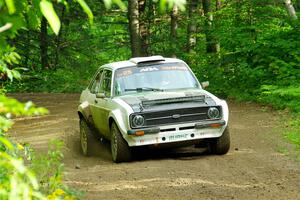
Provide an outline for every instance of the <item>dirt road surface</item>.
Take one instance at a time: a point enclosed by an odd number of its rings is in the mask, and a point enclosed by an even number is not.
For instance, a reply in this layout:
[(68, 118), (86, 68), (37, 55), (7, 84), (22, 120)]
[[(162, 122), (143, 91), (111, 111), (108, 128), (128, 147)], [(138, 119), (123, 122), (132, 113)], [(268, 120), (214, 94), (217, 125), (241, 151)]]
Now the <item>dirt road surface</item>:
[(66, 147), (64, 151), (65, 177), (65, 184), (86, 192), (83, 199), (128, 199), (132, 200), (143, 199), (168, 199), (172, 200), (199, 199), (287, 199), (295, 200), (300, 198), (300, 163), (294, 161), (290, 158), (275, 151), (284, 143), (280, 134), (280, 129), (276, 128), (280, 122), (276, 111), (265, 111), (258, 105), (243, 103), (229, 103), (230, 109), (230, 128), (232, 140), (230, 153), (223, 156), (214, 156), (206, 154), (203, 150), (191, 147), (160, 151), (147, 151), (135, 161), (128, 163), (114, 164), (111, 160), (109, 143), (99, 141), (95, 155), (91, 157), (83, 157), (79, 150), (79, 128), (76, 110), (79, 98), (79, 94), (18, 94), (14, 96), (23, 101), (31, 100), (39, 106), (43, 106), (49, 109), (51, 113), (46, 116), (17, 119), (11, 134), (19, 141), (31, 143), (34, 148), (40, 151), (46, 150), (48, 142), (55, 137), (64, 140)]

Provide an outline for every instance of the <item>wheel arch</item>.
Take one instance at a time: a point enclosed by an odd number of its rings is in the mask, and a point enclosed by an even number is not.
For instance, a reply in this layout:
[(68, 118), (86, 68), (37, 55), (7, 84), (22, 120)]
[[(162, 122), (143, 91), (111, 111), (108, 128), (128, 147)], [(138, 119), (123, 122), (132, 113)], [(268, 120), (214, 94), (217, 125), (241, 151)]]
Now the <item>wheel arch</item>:
[(78, 114), (79, 119), (85, 119), (84, 115), (79, 111), (77, 112)]
[(127, 133), (127, 127), (126, 123), (127, 123), (126, 115), (125, 115), (119, 110), (114, 110), (109, 114), (108, 119), (109, 128), (111, 128), (112, 123), (115, 122), (120, 131), (123, 136), (124, 137)]
[(89, 117), (91, 114), (88, 102), (86, 101), (82, 103), (78, 106), (78, 108), (77, 112), (80, 119), (86, 119), (84, 120), (89, 121)]
[(115, 119), (111, 116), (109, 118), (109, 126), (110, 130), (113, 123), (114, 121), (116, 123)]

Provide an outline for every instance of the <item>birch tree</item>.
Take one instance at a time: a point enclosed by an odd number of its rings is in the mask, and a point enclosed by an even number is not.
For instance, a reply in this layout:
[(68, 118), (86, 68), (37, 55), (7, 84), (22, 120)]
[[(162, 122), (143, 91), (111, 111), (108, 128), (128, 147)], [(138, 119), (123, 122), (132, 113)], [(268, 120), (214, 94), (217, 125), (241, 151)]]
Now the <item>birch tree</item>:
[(298, 18), (294, 7), (291, 0), (284, 0), (284, 4), (289, 15), (293, 20), (297, 20)]
[(177, 36), (178, 20), (178, 9), (177, 5), (174, 5), (172, 10), (171, 13), (171, 25), (170, 29), (171, 44), (173, 48), (172, 57), (176, 57), (175, 51), (173, 50), (175, 50), (175, 46), (177, 42)]
[(196, 45), (196, 41), (197, 27), (197, 21), (196, 14), (198, 2), (198, 0), (191, 0), (189, 1), (188, 10), (188, 16), (189, 18), (187, 32), (187, 48), (188, 52), (190, 52), (194, 50)]

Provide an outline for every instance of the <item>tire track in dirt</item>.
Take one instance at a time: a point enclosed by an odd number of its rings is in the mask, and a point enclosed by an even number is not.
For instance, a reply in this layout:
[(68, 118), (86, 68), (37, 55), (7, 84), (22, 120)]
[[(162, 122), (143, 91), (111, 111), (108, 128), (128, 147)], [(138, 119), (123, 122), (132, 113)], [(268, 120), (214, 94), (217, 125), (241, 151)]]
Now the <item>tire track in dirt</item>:
[(274, 111), (265, 111), (259, 106), (247, 103), (229, 103), (230, 111), (230, 127), (232, 142), (231, 150), (227, 155), (221, 156), (207, 155), (203, 150), (190, 147), (168, 150), (148, 151), (142, 152), (138, 159), (130, 163), (113, 164), (111, 160), (109, 142), (103, 141), (95, 146), (95, 155), (87, 158), (81, 155), (79, 148), (79, 130), (76, 110), (79, 98), (79, 94), (14, 94), (13, 96), (22, 101), (32, 100), (36, 105), (47, 107), (51, 112), (49, 116), (21, 118), (15, 120), (15, 125), (10, 134), (19, 141), (31, 142), (32, 146), (40, 151), (46, 151), (48, 142), (54, 138), (61, 138), (66, 144), (64, 151), (65, 157), (64, 161), (66, 170), (65, 175), (65, 183), (86, 193), (84, 199), (176, 199), (300, 199), (300, 164), (281, 154), (275, 150), (281, 145), (287, 145), (282, 140), (280, 134), (278, 113)]

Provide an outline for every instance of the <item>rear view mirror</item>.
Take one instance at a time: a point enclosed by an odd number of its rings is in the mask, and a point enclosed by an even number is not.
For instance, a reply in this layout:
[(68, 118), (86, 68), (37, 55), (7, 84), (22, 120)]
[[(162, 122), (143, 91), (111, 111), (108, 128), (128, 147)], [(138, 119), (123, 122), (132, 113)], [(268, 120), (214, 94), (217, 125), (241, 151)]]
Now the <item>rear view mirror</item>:
[(204, 81), (206, 82), (201, 82), (201, 85), (203, 89), (207, 88), (209, 85), (209, 81)]
[(104, 93), (97, 93), (96, 96), (96, 98), (105, 98), (106, 97)]

